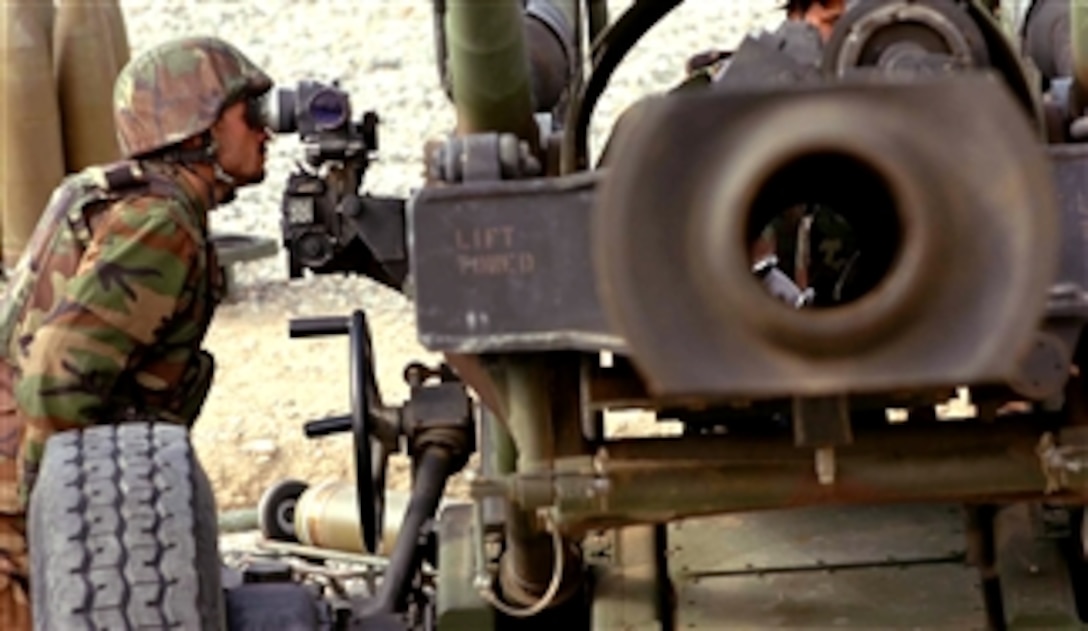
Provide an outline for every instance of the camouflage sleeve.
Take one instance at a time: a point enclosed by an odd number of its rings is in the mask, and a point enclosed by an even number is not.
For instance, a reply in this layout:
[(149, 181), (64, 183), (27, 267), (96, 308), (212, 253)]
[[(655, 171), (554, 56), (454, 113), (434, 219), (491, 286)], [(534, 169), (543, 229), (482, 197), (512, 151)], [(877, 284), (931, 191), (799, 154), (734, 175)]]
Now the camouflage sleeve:
[(175, 202), (154, 198), (142, 198), (114, 206), (95, 231), (95, 236), (80, 263), (77, 273), (60, 290), (63, 296), (52, 311), (44, 315), (42, 323), (27, 348), (15, 386), (15, 397), (28, 422), (23, 452), (31, 461), (52, 432), (98, 423), (109, 408), (110, 395), (123, 371), (136, 363), (141, 352), (155, 341), (157, 332), (178, 310), (198, 248), (192, 234), (180, 225), (175, 216)]

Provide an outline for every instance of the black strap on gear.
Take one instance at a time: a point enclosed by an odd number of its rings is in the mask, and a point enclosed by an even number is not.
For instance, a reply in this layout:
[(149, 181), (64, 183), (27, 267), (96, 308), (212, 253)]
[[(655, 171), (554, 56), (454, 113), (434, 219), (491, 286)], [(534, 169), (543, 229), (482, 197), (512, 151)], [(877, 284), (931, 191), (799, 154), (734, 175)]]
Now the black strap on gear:
[(92, 181), (84, 189), (83, 202), (73, 205), (68, 215), (68, 220), (84, 248), (90, 241), (92, 218), (103, 208), (123, 198), (135, 195), (149, 195), (162, 198), (173, 198), (183, 201), (187, 198), (179, 184), (167, 176), (147, 170), (141, 162), (134, 160), (127, 160), (87, 169)]
[(121, 192), (146, 184), (148, 180), (147, 176), (137, 161), (123, 161), (100, 167), (102, 174), (102, 180), (105, 184), (104, 188), (110, 192)]
[(86, 169), (90, 179), (83, 188), (78, 202), (71, 205), (66, 215), (66, 219), (82, 250), (86, 249), (92, 237), (91, 219), (100, 209), (125, 196), (146, 189), (148, 185), (148, 177), (138, 162), (127, 160)]

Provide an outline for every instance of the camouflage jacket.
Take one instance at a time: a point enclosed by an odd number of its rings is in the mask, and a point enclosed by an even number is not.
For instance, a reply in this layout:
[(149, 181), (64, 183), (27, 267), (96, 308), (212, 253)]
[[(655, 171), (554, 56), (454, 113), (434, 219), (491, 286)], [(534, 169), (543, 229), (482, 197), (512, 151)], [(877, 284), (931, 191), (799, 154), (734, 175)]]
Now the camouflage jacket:
[(50, 200), (0, 303), (0, 341), (6, 341), (6, 360), (12, 371), (15, 403), (25, 428), (19, 451), (22, 501), (34, 480), (46, 439), (54, 432), (90, 425), (144, 418), (191, 424), (199, 410), (210, 381), (212, 358), (200, 348), (224, 285), (207, 228), (208, 203), (162, 165), (123, 163), (104, 168), (93, 168), (67, 178)]

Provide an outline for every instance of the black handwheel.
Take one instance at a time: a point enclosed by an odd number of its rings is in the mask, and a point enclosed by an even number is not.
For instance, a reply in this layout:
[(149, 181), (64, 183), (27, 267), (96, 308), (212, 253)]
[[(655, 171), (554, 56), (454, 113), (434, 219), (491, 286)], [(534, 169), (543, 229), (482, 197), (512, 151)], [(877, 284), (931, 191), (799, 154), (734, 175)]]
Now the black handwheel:
[(371, 400), (378, 396), (374, 372), (369, 330), (365, 315), (362, 311), (356, 311), (352, 314), (349, 326), (350, 346), (350, 392), (352, 425), (355, 457), (359, 515), (364, 547), (368, 552), (375, 553), (380, 539), (384, 509), (385, 464), (388, 455), (382, 442), (373, 438), (375, 428), (371, 424), (370, 408)]

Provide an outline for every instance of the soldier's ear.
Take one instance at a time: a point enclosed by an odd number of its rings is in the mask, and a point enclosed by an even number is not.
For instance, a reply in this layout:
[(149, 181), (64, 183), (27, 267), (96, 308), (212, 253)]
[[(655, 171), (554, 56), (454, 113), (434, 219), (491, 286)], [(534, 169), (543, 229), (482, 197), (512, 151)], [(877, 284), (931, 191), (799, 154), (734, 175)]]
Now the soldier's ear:
[(224, 118), (225, 118), (222, 114), (212, 125), (207, 132), (209, 142), (217, 142), (223, 134)]

